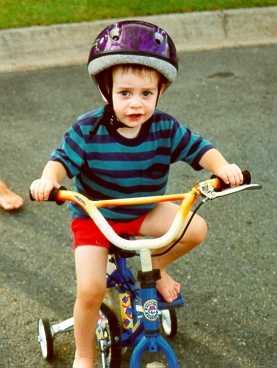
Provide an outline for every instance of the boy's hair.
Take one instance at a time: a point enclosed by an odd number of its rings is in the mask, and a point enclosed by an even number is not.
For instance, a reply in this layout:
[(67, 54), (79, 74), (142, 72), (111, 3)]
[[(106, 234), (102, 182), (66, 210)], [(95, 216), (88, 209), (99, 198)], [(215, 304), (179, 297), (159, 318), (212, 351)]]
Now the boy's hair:
[(156, 70), (150, 67), (144, 65), (138, 64), (119, 64), (121, 65), (116, 65), (111, 68), (112, 70), (112, 72), (118, 69), (120, 69), (127, 73), (127, 72), (131, 71), (134, 73), (139, 75), (154, 74), (154, 73), (159, 76), (159, 78), (160, 82), (164, 84), (168, 83), (167, 79), (159, 72)]
[(96, 81), (99, 86), (100, 90), (106, 99), (111, 103), (112, 97), (113, 71), (118, 69), (122, 69), (124, 73), (131, 71), (139, 75), (151, 74), (156, 73), (159, 77), (158, 88), (159, 92), (162, 88), (166, 88), (169, 84), (168, 80), (160, 73), (156, 70), (150, 67), (144, 65), (136, 64), (119, 64), (121, 65), (116, 65), (100, 73), (95, 77)]

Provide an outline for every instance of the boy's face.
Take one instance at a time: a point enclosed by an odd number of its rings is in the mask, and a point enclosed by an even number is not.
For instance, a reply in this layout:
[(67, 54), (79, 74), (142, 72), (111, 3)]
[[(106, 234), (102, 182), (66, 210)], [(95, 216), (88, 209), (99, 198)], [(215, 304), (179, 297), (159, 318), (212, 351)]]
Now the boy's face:
[(118, 120), (131, 128), (139, 127), (151, 117), (155, 109), (159, 91), (158, 85), (159, 83), (159, 74), (154, 70), (138, 70), (136, 69), (118, 67), (114, 69), (112, 74), (113, 78), (113, 86), (112, 95), (114, 111)]

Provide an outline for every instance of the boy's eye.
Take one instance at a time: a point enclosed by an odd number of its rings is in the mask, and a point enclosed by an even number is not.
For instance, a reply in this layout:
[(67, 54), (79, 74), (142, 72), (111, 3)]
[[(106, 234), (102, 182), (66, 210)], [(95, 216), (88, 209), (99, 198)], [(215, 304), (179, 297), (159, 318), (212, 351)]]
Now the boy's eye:
[(143, 96), (147, 97), (148, 96), (152, 95), (153, 93), (150, 91), (147, 90), (143, 92)]
[(130, 92), (126, 90), (123, 90), (118, 93), (125, 97), (130, 95)]

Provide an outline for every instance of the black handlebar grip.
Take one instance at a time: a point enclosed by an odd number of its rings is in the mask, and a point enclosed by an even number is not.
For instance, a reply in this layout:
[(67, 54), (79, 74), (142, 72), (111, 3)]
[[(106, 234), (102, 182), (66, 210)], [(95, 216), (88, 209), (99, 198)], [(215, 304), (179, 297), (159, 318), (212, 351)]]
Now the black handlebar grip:
[(60, 186), (59, 188), (53, 188), (49, 195), (48, 201), (54, 201), (57, 203), (55, 204), (61, 205), (65, 202), (61, 200), (59, 200), (57, 199), (57, 195), (60, 190), (66, 190), (68, 189), (64, 186)]
[(249, 171), (248, 170), (244, 170), (243, 172), (242, 170), (243, 178), (243, 184), (250, 184), (251, 182), (251, 175)]
[[(60, 190), (67, 190), (67, 188), (63, 186), (58, 187), (60, 188), (53, 188), (49, 195), (47, 202), (48, 201), (53, 201), (57, 203), (59, 205), (63, 204), (64, 202), (65, 201), (61, 201), (57, 199), (56, 198), (57, 194), (59, 191)], [(34, 201), (35, 200), (32, 195), (31, 191), (29, 189), (29, 196), (32, 201)]]
[(32, 195), (30, 188), (29, 191), (29, 197), (31, 201), (34, 201), (35, 200)]
[[(243, 177), (243, 183), (241, 184), (250, 184), (251, 182), (251, 175), (249, 171), (248, 170), (244, 170), (242, 171)], [(224, 181), (220, 179), (221, 183), (221, 188), (217, 190), (223, 190), (231, 187), (230, 186), (230, 185), (223, 182)], [(214, 178), (217, 176), (213, 175), (212, 178)]]

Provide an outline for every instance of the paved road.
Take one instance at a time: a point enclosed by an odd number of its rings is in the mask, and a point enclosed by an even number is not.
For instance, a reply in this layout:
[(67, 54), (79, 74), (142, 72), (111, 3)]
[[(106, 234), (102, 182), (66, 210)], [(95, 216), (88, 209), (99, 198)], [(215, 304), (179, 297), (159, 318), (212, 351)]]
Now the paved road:
[[(277, 86), (277, 46), (258, 48), (229, 49), (206, 52), (180, 54), (180, 79), (161, 101), (160, 107), (182, 119), (213, 141), (227, 158), (251, 170), (255, 181), (263, 184), (263, 191), (247, 192), (208, 204), (201, 212), (209, 222), (210, 233), (205, 245), (178, 262), (172, 273), (183, 282), (183, 290), (187, 300), (187, 307), (179, 312), (179, 332), (174, 344), (184, 368), (274, 368), (277, 363), (277, 305), (276, 282), (277, 257), (276, 242), (276, 223), (277, 213), (274, 196), (276, 190), (277, 156), (276, 104)], [(1, 109), (0, 158), (1, 175), (26, 199), (25, 209), (15, 214), (0, 212), (1, 245), (0, 250), (0, 368), (47, 367), (46, 363), (42, 361), (36, 340), (36, 322), (39, 316), (57, 320), (70, 316), (74, 295), (74, 271), (67, 228), (69, 217), (66, 207), (59, 207), (52, 204), (38, 204), (28, 202), (28, 186), (40, 173), (50, 151), (58, 142), (62, 133), (78, 114), (98, 104), (100, 100), (86, 73), (85, 66), (71, 67), (0, 75), (0, 103)], [(169, 190), (175, 192), (189, 189), (192, 183), (206, 175), (178, 164), (173, 168)], [(56, 357), (53, 368), (69, 367), (73, 355), (72, 336), (69, 332), (55, 341)]]

